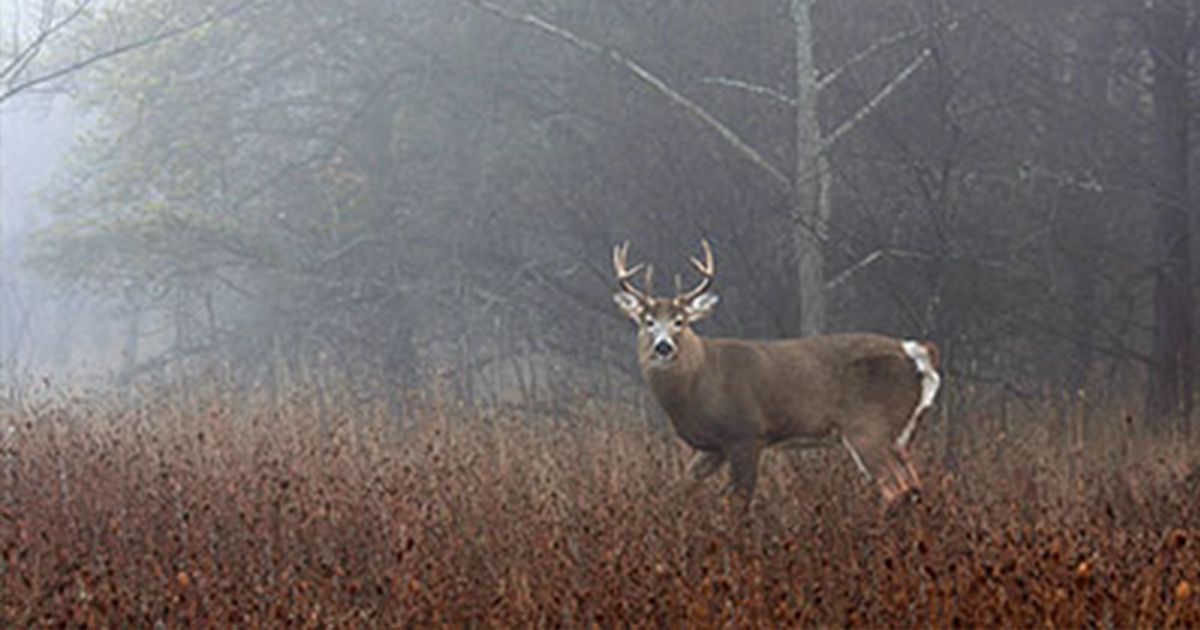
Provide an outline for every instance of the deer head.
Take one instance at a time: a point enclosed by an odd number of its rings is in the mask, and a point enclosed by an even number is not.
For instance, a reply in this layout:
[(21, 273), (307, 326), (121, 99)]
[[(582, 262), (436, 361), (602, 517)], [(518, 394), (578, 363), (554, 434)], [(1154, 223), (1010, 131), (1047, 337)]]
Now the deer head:
[[(718, 300), (718, 296), (710, 290), (715, 274), (715, 264), (711, 248), (707, 240), (701, 240), (705, 261), (692, 257), (689, 261), (701, 275), (699, 284), (687, 292), (678, 287), (674, 297), (653, 297), (652, 292), (653, 267), (638, 264), (631, 268), (627, 264), (629, 241), (613, 248), (613, 266), (617, 277), (619, 289), (612, 297), (624, 313), (639, 326), (639, 359), (646, 368), (663, 368), (675, 365), (700, 349), (699, 340), (690, 326), (710, 315)], [(633, 278), (645, 267), (644, 290), (638, 289), (633, 283)]]

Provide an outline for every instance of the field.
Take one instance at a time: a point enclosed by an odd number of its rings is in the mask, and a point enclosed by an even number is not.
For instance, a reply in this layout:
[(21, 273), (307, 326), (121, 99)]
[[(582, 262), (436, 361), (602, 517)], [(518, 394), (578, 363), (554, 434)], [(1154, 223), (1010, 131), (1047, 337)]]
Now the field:
[(123, 406), (84, 399), (0, 413), (0, 431), (0, 626), (171, 627), (209, 626), (370, 627), (486, 626), (897, 627), (1005, 626), (1197, 627), (1200, 619), (1200, 483), (1189, 459), (1167, 447), (1113, 436), (1082, 450), (1057, 449), (1035, 429), (968, 442), (957, 475), (941, 472), (927, 435), (917, 457), (927, 485), (922, 501), (885, 517), (871, 488), (842, 451), (767, 456), (757, 499), (748, 517), (725, 504), (716, 480), (690, 496), (676, 492), (687, 453), (666, 433), (615, 411), (588, 409), (558, 417), (472, 412), (441, 404), (427, 404), (415, 427), (399, 431), (371, 412), (321, 414), (304, 395), (273, 405), (237, 406), (215, 395), (200, 406), (163, 401)]

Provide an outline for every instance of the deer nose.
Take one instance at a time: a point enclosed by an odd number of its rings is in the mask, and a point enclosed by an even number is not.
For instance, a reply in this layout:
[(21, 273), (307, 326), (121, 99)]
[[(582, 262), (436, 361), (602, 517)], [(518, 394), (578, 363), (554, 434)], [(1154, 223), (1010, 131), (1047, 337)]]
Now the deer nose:
[(672, 344), (664, 338), (655, 344), (654, 351), (659, 355), (665, 357), (671, 354), (674, 348)]

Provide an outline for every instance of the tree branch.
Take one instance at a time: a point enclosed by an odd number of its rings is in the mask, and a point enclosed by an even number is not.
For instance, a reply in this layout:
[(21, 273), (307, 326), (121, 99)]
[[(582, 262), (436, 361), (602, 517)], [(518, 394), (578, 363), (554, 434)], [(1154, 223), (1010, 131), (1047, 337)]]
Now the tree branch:
[(705, 84), (716, 85), (745, 91), (758, 96), (763, 96), (792, 107), (797, 105), (796, 98), (769, 87), (750, 83), (741, 80), (724, 77), (704, 77), (700, 81)]
[(922, 25), (916, 28), (900, 32), (877, 41), (867, 48), (856, 54), (838, 67), (818, 77), (817, 82), (818, 90), (823, 90), (836, 81), (849, 70), (884, 49), (909, 40), (930, 30), (944, 26), (948, 32), (954, 32), (960, 25), (962, 18), (956, 17), (946, 21)]
[[(85, 0), (77, 5), (68, 15), (56, 22), (44, 23), (50, 16), (43, 15), (43, 23), (36, 37), (24, 47), (18, 47), (13, 56), (0, 72), (0, 81), (8, 82), (17, 78), (40, 53), (45, 43), (56, 33), (67, 26), (84, 13), (88, 7), (92, 4), (92, 0)], [(14, 39), (18, 39), (20, 35), (14, 34)]]
[(792, 190), (792, 181), (757, 151), (727, 126), (702, 107), (677, 91), (666, 82), (641, 65), (614, 49), (604, 47), (582, 37), (567, 29), (549, 22), (531, 13), (517, 14), (485, 0), (465, 0), (479, 8), (509, 21), (532, 27), (565, 42), (582, 51), (610, 61), (620, 66), (698, 119), (702, 123), (716, 133), (745, 158), (763, 171), (786, 193), (790, 194)]
[(822, 141), (821, 152), (828, 151), (846, 134), (854, 129), (858, 123), (874, 112), (879, 106), (886, 99), (923, 64), (933, 55), (931, 49), (925, 48), (902, 70), (896, 75), (873, 97), (854, 114), (840, 125)]
[(825, 283), (825, 289), (830, 290), (836, 288), (845, 282), (851, 277), (884, 257), (903, 258), (927, 261), (933, 259), (928, 255), (911, 251), (888, 249), (877, 249), (850, 266)]
[[(23, 92), (87, 68), (100, 62), (186, 34), (206, 25), (233, 16), (261, 0), (244, 0), (223, 11), (213, 13), (195, 22), (156, 33), (97, 53), (49, 72), (6, 87), (0, 91), (0, 105)], [(37, 44), (40, 49), (44, 42)]]

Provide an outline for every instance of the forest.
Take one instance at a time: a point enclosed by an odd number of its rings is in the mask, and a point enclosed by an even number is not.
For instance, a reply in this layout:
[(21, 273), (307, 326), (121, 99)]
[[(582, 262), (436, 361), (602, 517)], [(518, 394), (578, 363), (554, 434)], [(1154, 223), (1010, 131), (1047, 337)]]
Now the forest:
[[(12, 625), (587, 626), (1194, 626), (1200, 623), (1197, 337), (1193, 124), (1200, 109), (1200, 3), (1193, 0), (398, 0), (47, 0), (0, 9), (0, 109), (38, 98), (68, 99), (83, 122), (41, 200), (36, 230), (0, 241), (0, 368), (0, 624)], [(655, 266), (658, 292), (697, 281), (688, 259), (711, 242), (720, 302), (700, 335), (766, 340), (865, 331), (937, 343), (943, 384), (913, 446), (926, 488), (908, 513), (880, 516), (871, 486), (839, 451), (770, 455), (750, 514), (738, 514), (713, 480), (696, 502), (671, 498), (688, 456), (641, 377), (632, 325), (614, 304), (613, 246), (630, 241), (630, 256)], [(85, 388), (53, 371), (86, 361), (94, 371)], [(0, 152), (22, 156), (0, 129)], [(38, 320), (68, 322), (49, 334)]]

